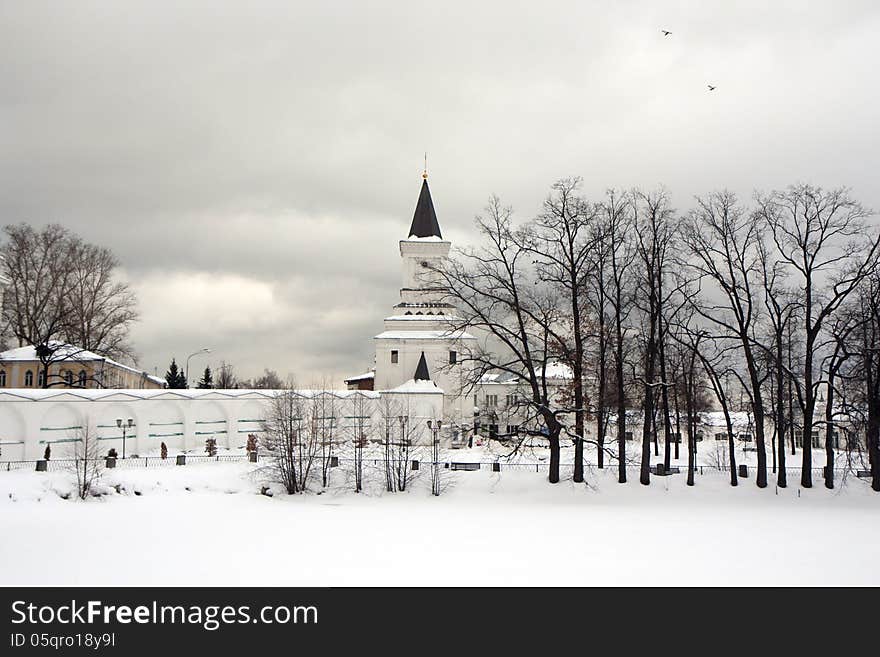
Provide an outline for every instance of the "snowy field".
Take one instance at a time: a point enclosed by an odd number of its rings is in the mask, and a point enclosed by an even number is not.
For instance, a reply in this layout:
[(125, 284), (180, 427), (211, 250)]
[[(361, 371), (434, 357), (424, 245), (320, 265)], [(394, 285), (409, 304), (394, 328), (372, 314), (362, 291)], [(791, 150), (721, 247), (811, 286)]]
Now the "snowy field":
[(85, 502), (61, 499), (71, 488), (70, 475), (62, 472), (0, 471), (0, 516), (4, 522), (0, 547), (0, 585), (444, 585), (880, 585), (880, 498), (862, 481), (851, 478), (838, 490), (787, 488), (757, 490), (752, 477), (731, 489), (724, 473), (708, 471), (689, 489), (682, 475), (653, 479), (650, 487), (639, 486), (634, 469), (628, 485), (617, 485), (613, 471), (588, 471), (588, 485), (547, 484), (544, 471), (513, 470), (445, 473), (444, 492), (438, 499), (429, 494), (426, 472), (408, 493), (382, 494), (380, 482), (372, 482), (367, 494), (354, 494), (340, 467), (334, 489), (319, 495), (262, 495), (251, 464), (238, 462), (110, 471), (102, 481), (108, 494)]

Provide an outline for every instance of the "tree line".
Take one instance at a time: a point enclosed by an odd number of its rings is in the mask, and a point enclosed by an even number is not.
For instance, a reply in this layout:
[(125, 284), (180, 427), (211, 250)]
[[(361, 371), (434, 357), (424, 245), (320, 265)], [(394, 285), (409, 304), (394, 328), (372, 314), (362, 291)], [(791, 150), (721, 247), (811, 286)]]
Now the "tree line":
[[(436, 269), (459, 316), (450, 323), (483, 336), (479, 347), (463, 357), (474, 373), (468, 385), (475, 389), (484, 373), (503, 372), (513, 376), (522, 391), (515, 402), (524, 421), (522, 435), (545, 438), (550, 449), (549, 480), (559, 482), (561, 441), (571, 440), (575, 449), (574, 481), (584, 481), (584, 443), (595, 444), (600, 468), (608, 456), (617, 460), (619, 482), (627, 482), (626, 443), (629, 410), (641, 410), (639, 481), (650, 484), (652, 451), (658, 457), (661, 437), (666, 471), (683, 435), (687, 437), (688, 485), (694, 484), (699, 413), (711, 404), (721, 409), (726, 423), (732, 485), (737, 485), (732, 412), (741, 396), (753, 428), (757, 464), (756, 485), (766, 488), (771, 470), (779, 487), (787, 486), (786, 457), (801, 442), (801, 487), (813, 486), (813, 432), (825, 432), (824, 484), (833, 489), (838, 444), (845, 446), (848, 467), (866, 456), (874, 490), (880, 491), (880, 357), (877, 339), (880, 328), (880, 232), (868, 220), (872, 214), (844, 188), (828, 190), (803, 183), (743, 200), (727, 189), (696, 198), (691, 209), (676, 211), (665, 190), (608, 190), (600, 200), (585, 197), (580, 177), (555, 182), (536, 216), (518, 224), (511, 209), (494, 196), (476, 222), (479, 244), (457, 250), (447, 264)], [(557, 362), (567, 364), (573, 378), (564, 395), (558, 395), (544, 373)], [(587, 437), (586, 421), (596, 422), (596, 438)]]

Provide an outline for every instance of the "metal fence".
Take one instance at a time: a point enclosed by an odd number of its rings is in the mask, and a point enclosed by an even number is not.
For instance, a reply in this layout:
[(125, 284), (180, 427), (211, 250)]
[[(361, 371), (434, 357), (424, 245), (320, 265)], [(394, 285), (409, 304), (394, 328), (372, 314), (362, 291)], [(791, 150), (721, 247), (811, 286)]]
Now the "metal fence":
[[(456, 471), (490, 470), (495, 471), (528, 471), (539, 473), (549, 468), (549, 462), (462, 461), (441, 460), (437, 462), (441, 468)], [(114, 468), (119, 469), (153, 468), (174, 466), (178, 464), (176, 457), (136, 457), (132, 458), (116, 458)], [(216, 463), (245, 462), (250, 458), (247, 454), (231, 455), (194, 455), (186, 454), (182, 465)], [(0, 461), (0, 473), (19, 470), (37, 470), (38, 460), (23, 460), (21, 461)], [(46, 471), (53, 472), (74, 469), (75, 459), (51, 459), (46, 462)], [(730, 471), (729, 465), (698, 465), (694, 467), (695, 474), (701, 475), (713, 472), (725, 473)], [(584, 462), (584, 471), (594, 474), (602, 470), (616, 471), (618, 467), (616, 462), (606, 463), (602, 469), (596, 463)], [(574, 463), (564, 462), (560, 464), (560, 477), (573, 475)], [(382, 466), (387, 462), (383, 458), (364, 458), (359, 460), (363, 465)], [(334, 458), (337, 464), (353, 464), (357, 462), (355, 458), (339, 456)], [(407, 460), (428, 467), (434, 465), (434, 461), (428, 459), (412, 458)], [(787, 474), (800, 475), (802, 468), (795, 466), (790, 466), (785, 468)], [(627, 472), (640, 472), (640, 464), (629, 463), (625, 465)], [(811, 472), (818, 477), (824, 477), (824, 467), (812, 467)], [(834, 468), (835, 475), (842, 475), (853, 470), (846, 468)], [(677, 464), (679, 471), (674, 474), (686, 475), (687, 465)], [(757, 468), (754, 465), (748, 464), (748, 477), (753, 477)], [(400, 459), (390, 459), (392, 465), (404, 462)], [(771, 466), (767, 467), (768, 476), (776, 473)], [(103, 456), (100, 460), (106, 464), (107, 459)]]

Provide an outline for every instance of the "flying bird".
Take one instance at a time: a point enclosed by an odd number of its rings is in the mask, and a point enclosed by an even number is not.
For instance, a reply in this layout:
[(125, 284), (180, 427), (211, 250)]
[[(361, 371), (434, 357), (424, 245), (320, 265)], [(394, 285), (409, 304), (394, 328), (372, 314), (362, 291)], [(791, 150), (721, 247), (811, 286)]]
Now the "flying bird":
[(668, 37), (670, 34), (671, 36), (671, 31), (665, 30), (666, 29), (662, 30), (661, 31), (665, 37)]
[(708, 86), (709, 91), (713, 91), (717, 88), (716, 87), (710, 84), (706, 86)]

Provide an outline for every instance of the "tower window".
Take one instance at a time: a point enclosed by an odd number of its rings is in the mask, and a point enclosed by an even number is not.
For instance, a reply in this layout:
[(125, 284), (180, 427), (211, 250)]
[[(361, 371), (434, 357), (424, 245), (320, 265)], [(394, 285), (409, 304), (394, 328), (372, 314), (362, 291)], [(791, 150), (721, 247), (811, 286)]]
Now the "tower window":
[(86, 387), (87, 375), (85, 371), (81, 370), (78, 375), (78, 382), (79, 386), (84, 388)]
[(457, 352), (453, 350), (452, 349), (449, 353), (449, 364), (453, 364), (453, 365), (457, 363)]
[(64, 378), (65, 382), (68, 387), (71, 387), (73, 384), (73, 372), (69, 370), (65, 373)]
[(0, 387), (5, 387), (6, 385), (6, 374), (5, 370), (0, 370)]
[(33, 385), (33, 373), (31, 370), (27, 370), (25, 374), (25, 387), (32, 387)]
[(38, 387), (42, 388), (45, 386), (46, 380), (46, 374), (44, 370), (40, 369), (38, 372)]
[(391, 353), (391, 363), (396, 365), (399, 361), (399, 357), (398, 350), (392, 350)]
[(486, 406), (491, 408), (492, 407), (496, 407), (498, 404), (498, 395), (486, 395)]

